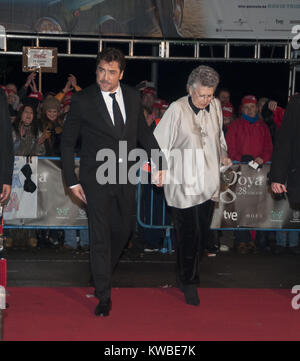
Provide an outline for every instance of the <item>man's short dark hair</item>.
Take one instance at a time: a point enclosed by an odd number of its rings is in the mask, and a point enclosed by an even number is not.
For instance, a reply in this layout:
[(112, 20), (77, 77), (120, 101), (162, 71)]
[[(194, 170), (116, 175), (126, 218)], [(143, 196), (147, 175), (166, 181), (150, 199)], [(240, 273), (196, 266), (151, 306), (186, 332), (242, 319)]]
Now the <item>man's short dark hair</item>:
[(114, 61), (118, 62), (119, 66), (121, 72), (125, 70), (125, 67), (126, 63), (124, 54), (118, 49), (114, 48), (106, 48), (97, 54), (96, 67), (99, 65), (100, 61), (104, 60), (104, 61), (109, 63), (113, 61)]

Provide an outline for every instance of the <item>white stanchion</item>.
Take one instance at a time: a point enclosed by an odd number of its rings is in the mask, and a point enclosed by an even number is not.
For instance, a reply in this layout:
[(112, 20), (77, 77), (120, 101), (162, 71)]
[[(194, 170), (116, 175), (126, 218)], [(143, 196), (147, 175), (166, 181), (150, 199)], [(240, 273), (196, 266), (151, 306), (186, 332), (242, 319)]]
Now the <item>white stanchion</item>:
[(6, 308), (6, 292), (4, 287), (2, 286), (0, 286), (0, 341), (4, 340), (3, 339), (4, 321), (4, 311)]

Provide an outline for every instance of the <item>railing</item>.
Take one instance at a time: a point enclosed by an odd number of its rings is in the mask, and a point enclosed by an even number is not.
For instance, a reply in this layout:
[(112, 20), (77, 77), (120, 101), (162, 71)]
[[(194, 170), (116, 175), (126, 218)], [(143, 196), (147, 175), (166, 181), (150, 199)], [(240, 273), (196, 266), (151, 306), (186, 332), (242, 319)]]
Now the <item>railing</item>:
[[(87, 36), (49, 35), (27, 34), (3, 34), (4, 50), (0, 51), (0, 54), (7, 55), (22, 55), (22, 46), (49, 47), (58, 46), (58, 57), (89, 58), (95, 58), (97, 52), (102, 50), (106, 46), (116, 46), (121, 47), (127, 59), (160, 61), (158, 60), (189, 61), (201, 60), (203, 62), (216, 62), (220, 61), (241, 62), (282, 63), (299, 64), (300, 60), (293, 56), (293, 52), (291, 40), (282, 41), (262, 40), (186, 40), (150, 39), (131, 39), (127, 38)], [(80, 49), (79, 53), (73, 49)], [(94, 49), (89, 49), (88, 44)]]

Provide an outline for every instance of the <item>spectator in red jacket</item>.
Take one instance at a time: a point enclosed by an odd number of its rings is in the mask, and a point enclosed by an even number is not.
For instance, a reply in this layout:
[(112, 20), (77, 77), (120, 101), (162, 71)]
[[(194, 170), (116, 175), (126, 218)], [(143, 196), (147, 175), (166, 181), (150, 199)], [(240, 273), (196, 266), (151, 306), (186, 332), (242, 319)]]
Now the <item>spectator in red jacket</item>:
[[(228, 148), (228, 155), (232, 160), (241, 161), (248, 161), (253, 160), (260, 165), (271, 160), (272, 152), (273, 148), (271, 135), (268, 127), (260, 117), (259, 119), (257, 99), (252, 95), (247, 95), (242, 98), (241, 107), (241, 116), (232, 122), (226, 133), (226, 140)], [(237, 242), (238, 250), (242, 255), (250, 252), (257, 253), (255, 242), (253, 242), (249, 231), (235, 231), (235, 237)]]
[(271, 160), (272, 150), (273, 150), (272, 141), (268, 127), (260, 118), (259, 120), (258, 112), (257, 99), (252, 95), (243, 96), (241, 107), (242, 115), (233, 122), (231, 124), (226, 134), (226, 140), (228, 147), (228, 155), (232, 160), (241, 161), (251, 158), (260, 164), (264, 163)]

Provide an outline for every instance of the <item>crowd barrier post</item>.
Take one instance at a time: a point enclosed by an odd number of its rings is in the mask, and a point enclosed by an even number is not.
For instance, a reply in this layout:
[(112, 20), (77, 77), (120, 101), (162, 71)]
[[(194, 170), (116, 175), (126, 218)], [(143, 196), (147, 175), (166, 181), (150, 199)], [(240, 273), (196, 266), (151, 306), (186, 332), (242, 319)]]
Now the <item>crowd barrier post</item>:
[(2, 286), (0, 286), (0, 341), (4, 340), (3, 339), (4, 329), (4, 311), (6, 307), (6, 292), (4, 287)]
[(143, 221), (141, 215), (142, 190), (142, 184), (140, 177), (137, 187), (137, 223), (142, 227), (148, 229), (159, 229), (164, 231), (165, 233), (162, 247), (160, 250), (161, 253), (166, 254), (171, 254), (173, 250), (172, 245), (171, 231), (174, 227), (170, 224), (166, 224), (166, 203), (164, 198), (161, 205), (162, 211), (161, 224), (155, 225), (153, 223), (153, 215), (154, 206), (153, 187), (151, 187), (150, 202), (150, 208), (149, 213), (150, 217), (150, 221), (148, 224)]

